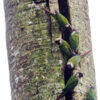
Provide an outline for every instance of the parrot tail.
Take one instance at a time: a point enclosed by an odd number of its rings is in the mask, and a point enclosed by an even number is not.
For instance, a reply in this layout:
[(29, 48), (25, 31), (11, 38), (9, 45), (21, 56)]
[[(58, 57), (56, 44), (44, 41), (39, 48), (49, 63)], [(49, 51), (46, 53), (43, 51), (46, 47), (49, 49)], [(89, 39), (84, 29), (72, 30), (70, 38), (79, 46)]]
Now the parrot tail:
[(42, 10), (46, 11), (48, 13), (53, 16), (55, 16), (55, 14), (51, 12), (47, 9), (46, 8), (42, 8)]
[(61, 99), (64, 95), (62, 93), (55, 99), (57, 100)]
[(90, 50), (86, 52), (81, 56), (83, 57), (87, 55), (91, 52), (93, 51), (91, 50)]

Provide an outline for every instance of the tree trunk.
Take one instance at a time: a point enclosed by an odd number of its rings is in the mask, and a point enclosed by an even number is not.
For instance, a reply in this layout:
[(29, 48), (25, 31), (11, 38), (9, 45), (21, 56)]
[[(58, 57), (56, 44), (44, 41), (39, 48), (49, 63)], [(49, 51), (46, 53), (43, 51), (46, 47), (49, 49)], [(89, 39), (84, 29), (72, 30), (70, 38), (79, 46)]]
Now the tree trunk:
[[(57, 96), (62, 90), (64, 86), (64, 77), (61, 72), (61, 68), (63, 65), (63, 59), (60, 53), (58, 46), (54, 42), (57, 37), (61, 36), (61, 34), (59, 30), (59, 27), (54, 18), (53, 18), (42, 10), (41, 11), (41, 7), (45, 7), (49, 9), (50, 9), (53, 13), (55, 9), (60, 11), (65, 17), (68, 17), (69, 21), (77, 31), (81, 34), (80, 37), (80, 42), (79, 53), (83, 53), (91, 49), (91, 40), (89, 23), (88, 12), (87, 1), (85, 0), (84, 1), (78, 0), (62, 0), (62, 4), (61, 5), (60, 0), (33, 0), (31, 3), (31, 0), (4, 0), (5, 11), (6, 23), (6, 32), (7, 46), (8, 52), (9, 68), (10, 72), (11, 90), (12, 100), (54, 100)], [(73, 100), (84, 100), (86, 96), (87, 88), (90, 84), (94, 86), (95, 86), (95, 73), (94, 69), (93, 58), (91, 54), (81, 61), (81, 72), (82, 72), (84, 76), (75, 89), (75, 91), (79, 91), (73, 95)], [(65, 9), (65, 13), (64, 13), (62, 9)], [(34, 1), (38, 1), (39, 2), (34, 2)]]
[[(88, 12), (88, 4), (87, 0), (82, 1), (78, 0), (70, 0), (69, 3), (71, 15), (71, 20), (73, 27), (77, 30), (78, 30), (79, 33), (81, 33), (80, 37), (80, 41), (79, 52), (81, 53), (85, 53), (83, 52), (90, 50), (88, 49), (92, 49), (91, 38), (90, 26)], [(94, 55), (90, 54), (86, 57), (84, 57), (86, 58), (82, 60), (81, 65), (81, 72), (83, 72), (84, 76), (79, 84), (76, 89), (76, 91), (78, 91), (80, 92), (74, 95), (74, 100), (77, 100), (77, 98), (80, 98), (80, 100), (84, 100), (84, 98), (88, 89), (90, 84), (94, 86), (96, 85), (95, 82), (96, 82), (95, 79), (95, 72), (94, 67), (93, 56)]]

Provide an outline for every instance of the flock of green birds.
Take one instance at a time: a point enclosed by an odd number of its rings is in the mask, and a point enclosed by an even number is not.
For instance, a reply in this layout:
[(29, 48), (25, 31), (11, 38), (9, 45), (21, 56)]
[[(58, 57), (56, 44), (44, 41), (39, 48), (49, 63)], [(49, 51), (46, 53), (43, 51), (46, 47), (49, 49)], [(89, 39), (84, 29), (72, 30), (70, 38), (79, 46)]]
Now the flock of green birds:
[[(57, 38), (55, 41), (55, 42), (59, 47), (61, 53), (64, 59), (64, 63), (63, 72), (63, 74), (66, 68), (67, 67), (71, 69), (72, 70), (73, 70), (78, 66), (80, 65), (80, 61), (88, 54), (92, 51), (90, 50), (87, 52), (81, 55), (82, 54), (78, 54), (79, 44), (79, 34), (76, 30), (75, 31), (69, 23), (69, 21), (60, 13), (56, 11), (55, 12), (55, 13), (50, 12), (50, 11), (45, 8), (41, 8), (55, 18), (58, 23), (60, 28), (66, 28), (70, 27), (72, 29), (72, 33), (70, 35), (68, 40), (67, 41), (62, 38)], [(83, 74), (79, 72), (75, 73), (77, 74), (73, 74), (67, 82), (64, 89), (63, 89), (61, 94), (55, 99), (58, 100), (62, 98), (70, 91), (74, 91), (74, 89), (78, 84), (80, 78), (83, 77)], [(86, 100), (96, 100), (95, 88), (92, 86), (91, 86), (88, 91), (86, 95)]]

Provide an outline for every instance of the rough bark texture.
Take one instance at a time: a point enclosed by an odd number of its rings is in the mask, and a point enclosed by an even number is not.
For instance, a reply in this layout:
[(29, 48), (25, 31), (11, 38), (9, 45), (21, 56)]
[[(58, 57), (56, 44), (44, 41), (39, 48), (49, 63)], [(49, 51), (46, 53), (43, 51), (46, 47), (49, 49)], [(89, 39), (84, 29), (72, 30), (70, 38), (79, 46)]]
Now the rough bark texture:
[[(5, 8), (6, 23), (7, 35), (6, 34), (7, 42), (8, 55), (9, 65), (10, 75), (12, 100), (55, 100), (55, 99), (60, 91), (61, 93), (63, 86), (64, 88), (64, 80), (63, 76), (61, 72), (62, 63), (63, 63), (61, 54), (60, 54), (58, 46), (54, 43), (55, 38), (59, 37), (60, 35), (59, 29), (57, 24), (53, 18), (52, 19), (51, 17), (52, 21), (47, 21), (50, 20), (50, 16), (39, 8), (46, 6), (46, 2), (40, 3), (38, 4), (32, 3), (28, 0), (4, 0)], [(71, 22), (75, 29), (76, 29), (81, 33), (80, 38), (80, 53), (83, 53), (91, 49), (91, 40), (89, 22), (87, 5), (87, 1), (86, 0), (82, 1), (78, 0), (70, 0), (69, 2), (71, 18)], [(95, 85), (95, 74), (93, 60), (92, 56), (91, 54), (81, 61), (81, 66), (82, 66), (81, 70), (84, 74), (84, 76), (75, 90), (79, 92), (78, 93), (74, 93), (73, 100), (84, 100), (88, 86), (91, 84)], [(51, 11), (58, 10), (58, 1), (56, 0), (50, 0), (50, 9)], [(52, 30), (50, 34), (50, 29)], [(51, 25), (50, 27), (50, 23), (52, 23)]]
[[(90, 49), (92, 49), (91, 40), (90, 27), (89, 22), (88, 9), (88, 5), (87, 0), (82, 1), (78, 0), (69, 0), (69, 3), (71, 15), (71, 20), (73, 27), (77, 30), (78, 30), (79, 33), (81, 33), (80, 37), (80, 41), (79, 52), (82, 53), (83, 53), (89, 50)], [(86, 92), (90, 84), (95, 86), (95, 74), (94, 65), (92, 53), (90, 54), (83, 59), (81, 63), (81, 72), (83, 72), (84, 76), (79, 84), (76, 88), (76, 92), (77, 91), (80, 93), (76, 93), (74, 96), (74, 100), (84, 100), (84, 98), (86, 94)]]

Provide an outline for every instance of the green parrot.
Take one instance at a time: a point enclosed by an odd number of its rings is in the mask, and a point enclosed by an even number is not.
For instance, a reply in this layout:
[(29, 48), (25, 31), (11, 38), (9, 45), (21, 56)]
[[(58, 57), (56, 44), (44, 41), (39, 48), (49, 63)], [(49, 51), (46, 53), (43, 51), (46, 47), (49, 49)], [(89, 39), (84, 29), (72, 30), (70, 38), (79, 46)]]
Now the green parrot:
[(56, 44), (58, 44), (62, 55), (64, 59), (64, 62), (66, 62), (69, 58), (70, 57), (72, 56), (72, 51), (70, 47), (70, 46), (67, 41), (66, 41), (61, 38), (57, 38), (55, 41)]
[(96, 100), (96, 92), (94, 87), (92, 85), (88, 91), (87, 95), (86, 96), (86, 100)]
[(71, 34), (69, 38), (69, 43), (71, 47), (71, 49), (75, 51), (76, 52), (77, 52), (79, 44), (79, 33), (74, 30)]
[(47, 12), (56, 19), (60, 27), (71, 27), (71, 26), (68, 21), (68, 19), (64, 17), (60, 12), (59, 14), (56, 10), (55, 13), (55, 14), (50, 12), (50, 11), (45, 8), (41, 8)]
[(83, 74), (79, 72), (77, 73), (76, 74), (71, 76), (71, 77), (66, 84), (64, 89), (63, 89), (61, 94), (55, 99), (58, 100), (65, 96), (69, 91), (74, 91), (74, 89), (77, 85), (80, 78), (83, 77)]
[(56, 11), (55, 10), (56, 14), (56, 19), (60, 26), (61, 27), (66, 27), (64, 26), (69, 27), (70, 23), (69, 25), (68, 19), (64, 17), (61, 13), (59, 13)]
[(78, 63), (79, 65), (82, 58), (83, 58), (91, 52), (91, 50), (89, 50), (89, 51), (85, 53), (82, 55), (76, 55), (70, 58), (67, 63), (68, 68), (75, 69), (73, 68), (77, 67)]

